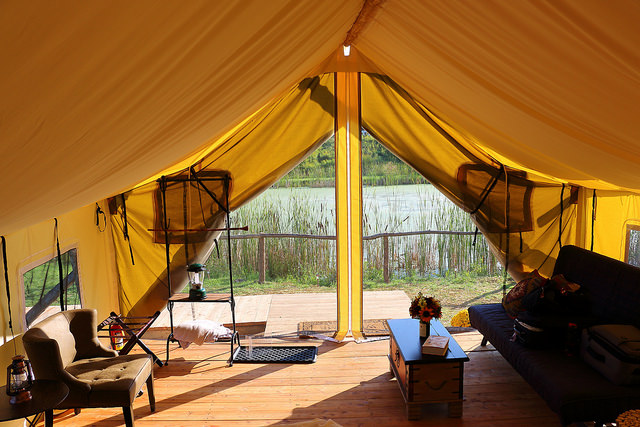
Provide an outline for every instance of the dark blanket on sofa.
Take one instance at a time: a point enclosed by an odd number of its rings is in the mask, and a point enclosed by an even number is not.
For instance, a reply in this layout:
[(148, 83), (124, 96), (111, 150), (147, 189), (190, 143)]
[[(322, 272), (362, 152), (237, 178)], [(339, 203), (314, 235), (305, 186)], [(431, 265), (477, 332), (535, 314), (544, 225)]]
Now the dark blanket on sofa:
[[(563, 424), (581, 421), (614, 421), (617, 416), (626, 410), (640, 408), (640, 386), (617, 386), (576, 356), (567, 356), (562, 348), (549, 348), (541, 349), (529, 348), (511, 340), (513, 333), (513, 320), (506, 313), (500, 303), (473, 306), (468, 309), (472, 326), (479, 330), (484, 336), (546, 401), (552, 410), (558, 413)], [(624, 323), (640, 326), (640, 269), (607, 257), (573, 246), (564, 246), (560, 251), (553, 274), (562, 274), (570, 281), (580, 284), (588, 295), (591, 313), (602, 323)]]

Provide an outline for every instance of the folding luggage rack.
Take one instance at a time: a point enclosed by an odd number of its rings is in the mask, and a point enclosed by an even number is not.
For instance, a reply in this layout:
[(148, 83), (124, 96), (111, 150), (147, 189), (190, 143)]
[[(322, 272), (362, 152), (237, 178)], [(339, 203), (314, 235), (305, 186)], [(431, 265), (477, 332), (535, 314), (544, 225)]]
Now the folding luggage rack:
[[(118, 350), (119, 355), (125, 355), (129, 353), (133, 347), (137, 344), (148, 354), (152, 356), (154, 362), (162, 368), (163, 362), (140, 340), (160, 314), (159, 310), (151, 316), (143, 317), (127, 317), (121, 316), (113, 312), (103, 321), (99, 324), (97, 330), (100, 332), (106, 329), (110, 335), (97, 335), (101, 338), (109, 338), (112, 343), (112, 347), (117, 336), (122, 337), (123, 343), (123, 347)], [(117, 331), (121, 331), (122, 335), (116, 335)]]
[[(230, 356), (228, 360), (228, 364), (232, 367), (235, 354), (240, 346), (240, 339), (236, 327), (234, 290), (233, 285), (233, 275), (231, 253), (231, 238), (230, 231), (235, 230), (245, 230), (249, 227), (230, 228), (229, 192), (231, 180), (230, 174), (217, 171), (215, 175), (199, 176), (192, 166), (188, 176), (161, 177), (158, 181), (161, 191), (162, 198), (163, 220), (161, 229), (150, 229), (149, 231), (163, 232), (164, 236), (167, 270), (167, 282), (168, 294), (167, 306), (170, 322), (170, 333), (167, 338), (166, 349), (166, 360), (164, 364), (168, 364), (169, 356), (169, 342), (179, 342), (174, 337), (173, 305), (179, 302), (203, 303), (226, 303), (230, 305), (232, 320), (232, 335), (230, 339)], [(172, 296), (171, 277), (171, 264), (169, 232), (184, 232), (186, 237), (186, 232), (215, 232), (217, 231), (226, 232), (230, 290), (229, 294), (211, 294), (201, 300), (191, 300), (186, 296), (178, 294)], [(166, 189), (169, 182), (197, 183), (198, 188), (202, 189), (224, 213), (226, 226), (222, 228), (176, 229), (170, 229), (167, 213)], [(223, 203), (204, 183), (208, 181), (222, 182)], [(237, 349), (233, 346), (237, 342)]]

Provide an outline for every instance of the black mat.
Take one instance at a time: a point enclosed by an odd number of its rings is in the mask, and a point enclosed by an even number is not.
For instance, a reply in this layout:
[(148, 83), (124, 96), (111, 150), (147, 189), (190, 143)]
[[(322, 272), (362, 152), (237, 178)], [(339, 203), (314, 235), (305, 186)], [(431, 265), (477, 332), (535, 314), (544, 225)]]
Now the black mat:
[(291, 346), (287, 347), (279, 346), (252, 346), (251, 355), (248, 346), (241, 346), (236, 353), (233, 359), (234, 363), (315, 363), (317, 355), (317, 347), (313, 346)]

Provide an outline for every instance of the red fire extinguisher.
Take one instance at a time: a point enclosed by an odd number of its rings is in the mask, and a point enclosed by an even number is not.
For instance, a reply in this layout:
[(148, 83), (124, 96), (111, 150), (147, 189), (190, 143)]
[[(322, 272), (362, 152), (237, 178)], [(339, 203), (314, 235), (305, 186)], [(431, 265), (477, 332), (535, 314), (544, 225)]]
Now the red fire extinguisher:
[(118, 324), (113, 324), (109, 326), (109, 331), (110, 343), (113, 350), (120, 351), (124, 346), (124, 332), (122, 327)]

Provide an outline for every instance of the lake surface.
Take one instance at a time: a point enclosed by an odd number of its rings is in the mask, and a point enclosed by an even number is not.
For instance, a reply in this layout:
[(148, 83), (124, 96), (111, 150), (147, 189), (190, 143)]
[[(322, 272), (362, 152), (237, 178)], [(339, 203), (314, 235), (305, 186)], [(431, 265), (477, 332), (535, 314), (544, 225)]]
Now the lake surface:
[[(364, 235), (385, 232), (401, 232), (434, 229), (452, 230), (450, 221), (453, 216), (457, 217), (456, 222), (463, 227), (454, 229), (467, 230), (470, 225), (468, 215), (458, 208), (435, 188), (428, 184), (367, 187), (363, 188)], [(248, 210), (275, 204), (286, 213), (294, 214), (303, 210), (304, 216), (312, 217), (327, 228), (327, 234), (335, 233), (335, 188), (317, 188), (297, 187), (295, 188), (270, 188), (246, 206)], [(280, 224), (281, 232), (295, 232), (294, 227), (287, 226), (291, 223), (289, 215), (283, 215), (284, 223)]]

